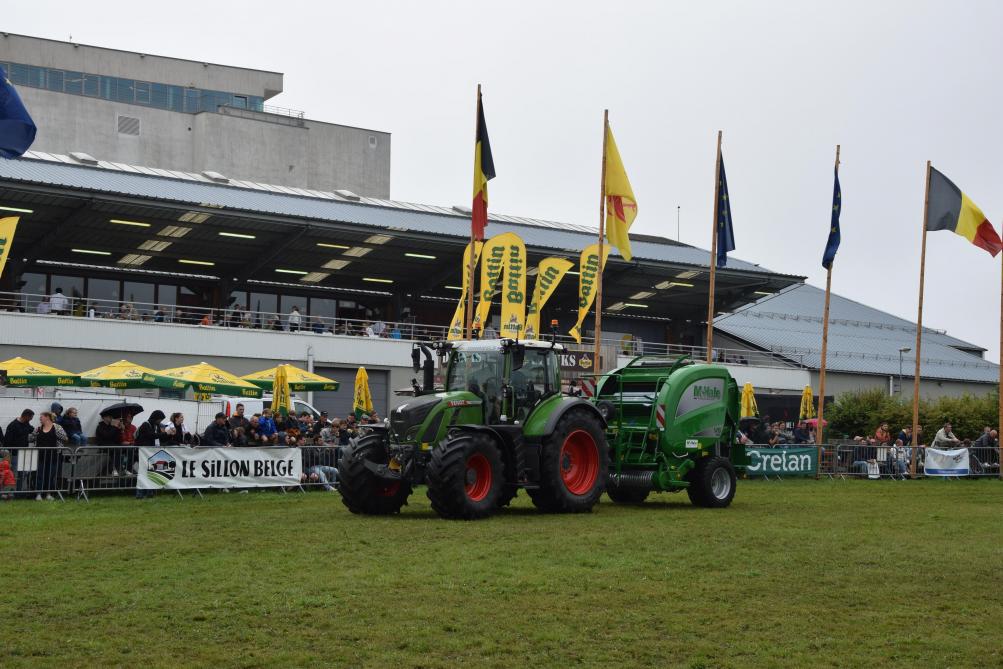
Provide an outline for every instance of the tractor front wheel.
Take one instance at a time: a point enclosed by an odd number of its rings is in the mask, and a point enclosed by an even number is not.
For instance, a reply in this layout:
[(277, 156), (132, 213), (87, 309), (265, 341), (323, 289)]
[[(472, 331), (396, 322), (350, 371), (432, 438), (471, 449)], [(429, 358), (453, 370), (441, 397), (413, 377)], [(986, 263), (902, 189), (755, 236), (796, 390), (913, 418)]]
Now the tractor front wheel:
[(427, 472), (427, 494), (433, 508), (441, 517), (451, 519), (478, 519), (491, 515), (498, 507), (505, 483), (501, 455), (495, 443), (488, 435), (477, 433), (461, 433), (433, 449)]
[(723, 508), (729, 506), (735, 496), (737, 479), (736, 472), (730, 461), (722, 457), (706, 457), (699, 460), (688, 476), (690, 484), (686, 491), (692, 503), (698, 506), (710, 508)]
[(560, 419), (553, 433), (543, 440), (540, 456), (540, 483), (538, 488), (528, 488), (527, 491), (536, 507), (542, 511), (567, 513), (588, 512), (598, 501), (604, 490), (609, 460), (607, 443), (601, 421), (591, 413), (574, 409)]
[(352, 513), (371, 515), (386, 515), (398, 513), (407, 500), (412, 491), (411, 481), (405, 480), (387, 480), (378, 476), (366, 466), (366, 462), (387, 465), (390, 458), (382, 435), (372, 434), (361, 438), (354, 447), (347, 448), (342, 457), (339, 472), (339, 489), (344, 504)]

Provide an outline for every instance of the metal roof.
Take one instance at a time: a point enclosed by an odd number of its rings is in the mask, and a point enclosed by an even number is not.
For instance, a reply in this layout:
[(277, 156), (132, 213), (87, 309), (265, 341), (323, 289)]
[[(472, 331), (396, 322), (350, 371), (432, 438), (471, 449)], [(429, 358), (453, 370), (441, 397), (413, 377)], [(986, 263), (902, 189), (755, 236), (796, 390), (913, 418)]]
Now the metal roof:
[[(819, 369), (821, 361), (822, 314), (825, 292), (807, 284), (799, 284), (716, 320), (715, 327), (724, 333), (766, 350), (794, 355), (810, 368)], [(899, 375), (899, 348), (915, 348), (916, 324), (846, 298), (833, 294), (831, 299), (828, 343), (827, 370), (880, 375)], [(921, 376), (925, 378), (992, 383), (999, 381), (999, 367), (968, 351), (984, 351), (981, 347), (950, 336), (942, 331), (923, 328)], [(915, 352), (903, 354), (903, 376), (912, 377), (915, 366)]]
[[(178, 203), (223, 210), (241, 211), (323, 221), (334, 221), (396, 230), (450, 236), (462, 240), (469, 235), (469, 215), (449, 207), (416, 204), (365, 197), (356, 198), (335, 193), (235, 180), (222, 184), (206, 175), (99, 161), (94, 165), (82, 165), (73, 157), (29, 151), (22, 159), (0, 160), (0, 179)], [(595, 238), (596, 229), (587, 226), (514, 216), (491, 214), (492, 234), (514, 232), (520, 235), (529, 247), (553, 249), (576, 255)], [(631, 242), (635, 259), (706, 267), (709, 259), (709, 251), (663, 238), (640, 235)], [(727, 269), (778, 276), (788, 276), (730, 256)]]

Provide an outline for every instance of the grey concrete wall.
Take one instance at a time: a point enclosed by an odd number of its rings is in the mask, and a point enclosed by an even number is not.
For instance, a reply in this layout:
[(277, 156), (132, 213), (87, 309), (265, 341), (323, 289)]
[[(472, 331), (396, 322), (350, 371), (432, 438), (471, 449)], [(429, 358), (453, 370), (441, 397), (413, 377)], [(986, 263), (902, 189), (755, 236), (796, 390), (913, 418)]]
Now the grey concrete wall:
[[(835, 372), (826, 372), (826, 396), (837, 396), (843, 393), (863, 390), (878, 389), (889, 392), (889, 376), (839, 373)], [(944, 396), (981, 395), (989, 393), (996, 389), (996, 384), (974, 383), (953, 381), (921, 380), (920, 390), (921, 398), (934, 399)], [(911, 400), (913, 392), (913, 380), (905, 376), (902, 383), (902, 396)], [(811, 371), (811, 385), (817, 394), (819, 387), (819, 375), (817, 371)], [(893, 380), (897, 387), (897, 376)]]
[(146, 81), (244, 94), (272, 97), (282, 91), (283, 77), (281, 73), (186, 60), (12, 34), (0, 34), (0, 60), (88, 73), (136, 79)]
[[(25, 87), (18, 90), (39, 128), (32, 149), (59, 155), (81, 150), (101, 160), (196, 173), (209, 169), (234, 179), (328, 191), (344, 188), (365, 196), (389, 199), (391, 141), (389, 133), (306, 120), (305, 127), (209, 112), (189, 114)], [(140, 118), (140, 136), (118, 134), (118, 115)], [(376, 146), (372, 147), (370, 137), (374, 137)]]

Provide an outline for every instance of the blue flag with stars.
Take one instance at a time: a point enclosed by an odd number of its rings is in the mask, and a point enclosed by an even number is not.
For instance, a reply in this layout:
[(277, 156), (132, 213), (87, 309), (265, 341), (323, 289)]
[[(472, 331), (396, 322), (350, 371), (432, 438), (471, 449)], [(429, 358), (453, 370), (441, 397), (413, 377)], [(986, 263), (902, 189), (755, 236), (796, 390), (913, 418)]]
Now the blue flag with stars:
[(19, 95), (10, 81), (4, 68), (0, 66), (0, 156), (10, 159), (20, 157), (31, 145), (34, 141), (37, 129), (35, 124), (26, 109)]
[(841, 209), (841, 189), (838, 177), (838, 168), (836, 168), (835, 175), (830, 230), (822, 261), (822, 266), (828, 270), (831, 266), (837, 252), (841, 239), (839, 222)]
[(726, 266), (727, 260), (727, 253), (735, 249), (735, 243), (733, 233), (730, 205), (723, 155), (720, 159), (718, 194), (719, 200), (717, 210), (717, 255), (716, 264), (718, 268)]

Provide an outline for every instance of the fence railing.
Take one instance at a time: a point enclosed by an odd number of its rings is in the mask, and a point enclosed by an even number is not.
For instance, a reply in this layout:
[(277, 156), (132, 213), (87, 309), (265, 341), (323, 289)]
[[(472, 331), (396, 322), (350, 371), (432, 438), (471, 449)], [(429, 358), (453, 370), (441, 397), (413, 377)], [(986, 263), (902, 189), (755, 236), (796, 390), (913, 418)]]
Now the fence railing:
[[(412, 341), (433, 341), (446, 339), (448, 326), (412, 322), (357, 319), (298, 313), (283, 313), (246, 309), (237, 305), (222, 309), (204, 307), (65, 296), (61, 298), (29, 293), (0, 292), (0, 310), (132, 322), (236, 328), (324, 335), (364, 336)], [(647, 355), (674, 358), (688, 356), (696, 360), (706, 360), (707, 347), (647, 341), (637, 338), (602, 338), (603, 357)], [(727, 364), (782, 368), (803, 368), (802, 356), (714, 347), (712, 357), (713, 361)], [(584, 336), (581, 345), (565, 334), (559, 334), (556, 341), (575, 351), (591, 351), (595, 340)], [(616, 360), (606, 360), (605, 368), (613, 367)], [(497, 337), (496, 333), (490, 329), (484, 334), (489, 337)]]

